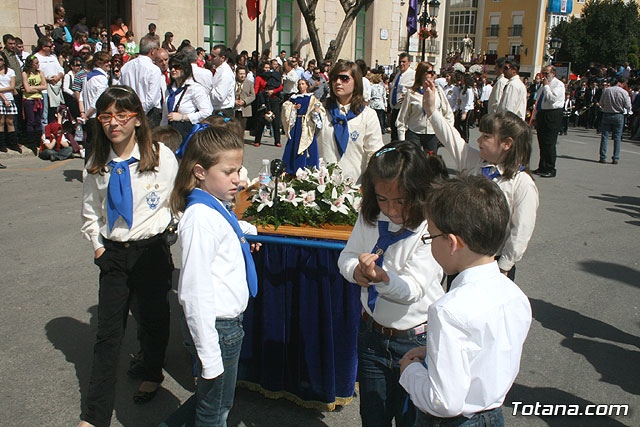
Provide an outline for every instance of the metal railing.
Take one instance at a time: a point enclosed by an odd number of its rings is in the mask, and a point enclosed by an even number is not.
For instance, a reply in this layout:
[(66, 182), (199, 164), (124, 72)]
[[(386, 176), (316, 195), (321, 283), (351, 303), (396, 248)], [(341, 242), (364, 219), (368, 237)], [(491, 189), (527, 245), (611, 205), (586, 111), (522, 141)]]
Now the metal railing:
[(499, 36), (499, 32), (500, 26), (498, 25), (492, 25), (488, 27), (487, 26), (486, 32), (487, 30), (487, 36), (492, 37), (497, 37)]
[(509, 36), (511, 37), (515, 37), (522, 36), (523, 26), (521, 25), (516, 25), (509, 27)]

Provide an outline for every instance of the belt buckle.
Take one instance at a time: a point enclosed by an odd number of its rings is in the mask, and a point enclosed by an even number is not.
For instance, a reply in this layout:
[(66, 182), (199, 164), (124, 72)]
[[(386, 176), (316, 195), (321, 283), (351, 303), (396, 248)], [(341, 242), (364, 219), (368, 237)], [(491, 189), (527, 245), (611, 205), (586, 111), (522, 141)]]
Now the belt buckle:
[(130, 247), (130, 243), (128, 242), (124, 242), (123, 246), (124, 248), (128, 248)]

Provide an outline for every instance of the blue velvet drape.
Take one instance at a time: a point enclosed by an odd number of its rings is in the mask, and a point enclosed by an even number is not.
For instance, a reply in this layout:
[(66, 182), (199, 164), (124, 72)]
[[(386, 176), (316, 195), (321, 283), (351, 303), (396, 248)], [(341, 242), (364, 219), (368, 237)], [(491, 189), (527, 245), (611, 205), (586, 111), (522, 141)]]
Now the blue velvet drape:
[(338, 271), (337, 262), (340, 251), (334, 250), (305, 248), (276, 244), (265, 244), (260, 251), (254, 254), (259, 280), (259, 290), (257, 298), (251, 299), (244, 315), (245, 336), (240, 360), (239, 379), (260, 385), (263, 389), (273, 392), (289, 392), (306, 401), (333, 403), (338, 398), (348, 398), (353, 395), (357, 368), (357, 334), (361, 310), (360, 297), (360, 288), (345, 281)]

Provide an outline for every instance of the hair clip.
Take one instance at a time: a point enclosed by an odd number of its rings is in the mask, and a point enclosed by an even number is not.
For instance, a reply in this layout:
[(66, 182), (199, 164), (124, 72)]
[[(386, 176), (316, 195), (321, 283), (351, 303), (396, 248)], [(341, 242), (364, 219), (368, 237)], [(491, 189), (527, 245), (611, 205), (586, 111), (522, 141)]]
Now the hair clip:
[(231, 119), (227, 117), (225, 117), (224, 120), (225, 123), (228, 123)]
[(386, 153), (391, 151), (395, 151), (397, 149), (394, 147), (387, 147), (389, 148), (385, 148), (376, 153), (375, 156), (376, 158)]
[(174, 153), (177, 158), (180, 159), (184, 157), (188, 143), (194, 134), (201, 130), (209, 128), (211, 125), (204, 123), (202, 124), (195, 124), (192, 128), (190, 134), (185, 138), (183, 142)]

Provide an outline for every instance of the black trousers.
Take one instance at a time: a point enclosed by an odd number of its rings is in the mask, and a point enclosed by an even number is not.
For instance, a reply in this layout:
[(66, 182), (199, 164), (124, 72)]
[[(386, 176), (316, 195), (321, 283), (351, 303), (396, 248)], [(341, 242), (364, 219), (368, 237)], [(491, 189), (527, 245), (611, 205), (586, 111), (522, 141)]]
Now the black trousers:
[(558, 135), (562, 126), (563, 108), (550, 110), (541, 110), (536, 113), (536, 125), (537, 137), (539, 145), (540, 153), (539, 169), (544, 172), (549, 172), (556, 173), (555, 165), (556, 161), (556, 147)]
[(98, 329), (93, 358), (93, 362), (85, 410), (82, 415), (82, 419), (96, 426), (109, 426), (114, 406), (116, 375), (121, 344), (131, 303), (136, 305), (140, 342), (142, 349), (144, 372), (143, 381), (161, 382), (164, 378), (162, 372), (169, 335), (169, 323), (170, 315), (167, 295), (171, 287), (173, 264), (169, 248), (163, 237), (159, 235), (146, 240), (122, 243), (105, 240), (105, 253), (94, 261), (100, 269), (100, 279), (98, 313)]
[(281, 107), (282, 103), (280, 97), (269, 97), (264, 101), (266, 102), (267, 110), (263, 110), (258, 113), (255, 140), (256, 143), (260, 143), (265, 126), (269, 124), (264, 117), (264, 114), (268, 111), (274, 112), (274, 117), (271, 122), (273, 129), (273, 137), (275, 141), (275, 144), (280, 144), (281, 112)]
[(398, 140), (398, 134), (396, 125), (396, 121), (399, 114), (399, 108), (397, 109), (391, 109), (391, 112), (389, 120), (390, 122), (389, 124), (391, 128), (391, 141), (395, 141)]
[(438, 148), (438, 140), (435, 134), (419, 134), (407, 129), (405, 133), (405, 139), (406, 141), (415, 143), (423, 149), (427, 153), (431, 152), (436, 155)]
[(455, 121), (454, 125), (455, 129), (459, 132), (461, 136), (467, 144), (469, 141), (469, 123), (471, 119), (471, 115), (472, 111), (467, 111), (465, 119), (462, 119), (463, 112), (458, 111), (455, 116)]

